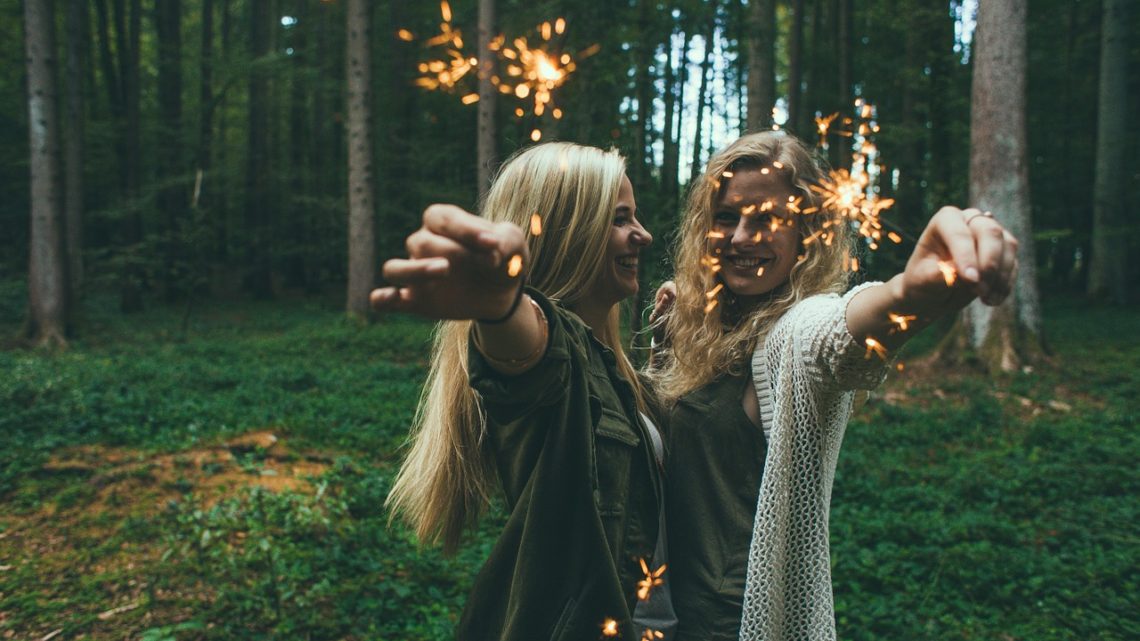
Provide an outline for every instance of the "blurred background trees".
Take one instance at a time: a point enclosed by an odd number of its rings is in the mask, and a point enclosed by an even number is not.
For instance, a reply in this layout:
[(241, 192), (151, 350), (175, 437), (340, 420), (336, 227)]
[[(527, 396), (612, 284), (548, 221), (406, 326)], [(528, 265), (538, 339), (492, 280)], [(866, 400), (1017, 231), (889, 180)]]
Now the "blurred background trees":
[[(442, 200), (473, 209), (498, 160), (531, 143), (533, 135), (621, 149), (627, 156), (643, 214), (658, 240), (644, 273), (647, 285), (668, 275), (667, 246), (687, 184), (709, 154), (742, 131), (777, 125), (811, 141), (817, 138), (814, 117), (851, 112), (858, 96), (875, 104), (884, 171), (880, 194), (898, 201), (886, 217), (911, 233), (941, 204), (969, 205), (974, 3), (957, 0), (646, 0), (538, 2), (455, 0), (447, 7), (469, 57), (493, 47), (497, 33), (541, 43), (536, 26), (561, 16), (567, 22), (558, 46), (579, 56), (576, 70), (554, 94), (562, 117), (536, 116), (523, 100), (496, 92), (487, 79), (504, 69), (473, 70), (454, 92), (417, 87), (418, 65), (436, 54), (425, 44), (442, 22), (440, 4), (376, 0), (359, 19), (350, 19), (348, 0), (0, 0), (0, 185), (0, 278), (29, 282), (29, 334), (40, 340), (83, 325), (64, 310), (91, 291), (115, 292), (125, 313), (153, 304), (207, 297), (310, 295), (368, 286), (368, 276), (350, 277), (350, 253), (375, 272), (380, 258), (398, 253), (425, 205)], [(1125, 114), (1140, 113), (1140, 69), (1139, 16), (1118, 0), (1031, 0), (1025, 8), (1025, 165), (1036, 275), (1040, 291), (1135, 300), (1140, 267), (1123, 259), (1140, 246), (1134, 194), (1140, 192), (1137, 132)], [(56, 137), (57, 186), (45, 191), (34, 134), (40, 130), (29, 97), (57, 106), (43, 133)], [(372, 123), (358, 166), (370, 168), (369, 200), (351, 205), (350, 165), (357, 122)], [(367, 92), (350, 89), (351, 30), (364, 26)], [(899, 267), (906, 252), (886, 249), (867, 256), (873, 276)], [(836, 168), (850, 164), (849, 138), (833, 136), (821, 156)], [(376, 230), (352, 237), (363, 253), (352, 254), (349, 228), (367, 223)], [(21, 47), (34, 41), (51, 61), (44, 67)], [(56, 302), (66, 321), (49, 321), (43, 300)], [(44, 281), (44, 266), (60, 264), (59, 286)], [(354, 115), (353, 102), (364, 95), (363, 113)]]

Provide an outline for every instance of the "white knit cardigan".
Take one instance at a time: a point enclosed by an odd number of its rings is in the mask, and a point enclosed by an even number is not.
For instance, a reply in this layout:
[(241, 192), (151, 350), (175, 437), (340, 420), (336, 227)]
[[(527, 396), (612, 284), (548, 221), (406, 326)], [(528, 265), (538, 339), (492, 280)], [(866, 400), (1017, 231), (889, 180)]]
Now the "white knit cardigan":
[(876, 283), (866, 283), (841, 296), (835, 294), (817, 295), (801, 301), (780, 318), (752, 356), (752, 373), (763, 424), (769, 430), (769, 441), (750, 549), (740, 637), (742, 641), (830, 641), (836, 638), (829, 554), (829, 508), (840, 445), (851, 412), (856, 389), (872, 389), (884, 379), (889, 365), (854, 340), (846, 325), (846, 306), (857, 292)]

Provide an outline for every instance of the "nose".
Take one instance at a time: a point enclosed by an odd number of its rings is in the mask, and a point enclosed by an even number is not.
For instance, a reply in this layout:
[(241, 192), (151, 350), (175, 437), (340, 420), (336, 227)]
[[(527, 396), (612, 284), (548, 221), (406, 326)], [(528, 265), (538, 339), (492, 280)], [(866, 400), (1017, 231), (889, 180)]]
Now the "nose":
[(731, 243), (734, 248), (743, 248), (752, 247), (760, 243), (762, 231), (756, 225), (749, 223), (754, 216), (741, 215), (731, 237)]
[(631, 242), (640, 247), (645, 247), (653, 243), (653, 238), (649, 231), (638, 221), (635, 221), (630, 236)]

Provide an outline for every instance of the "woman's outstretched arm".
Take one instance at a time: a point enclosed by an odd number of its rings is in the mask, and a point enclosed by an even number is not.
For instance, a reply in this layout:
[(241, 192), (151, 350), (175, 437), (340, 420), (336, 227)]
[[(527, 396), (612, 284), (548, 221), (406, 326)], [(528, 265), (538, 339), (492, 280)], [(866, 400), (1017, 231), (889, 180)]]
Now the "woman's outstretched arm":
[(428, 318), (476, 321), (478, 347), (495, 369), (508, 374), (518, 374), (534, 366), (546, 345), (547, 337), (546, 321), (522, 290), (529, 254), (522, 230), (509, 222), (495, 223), (453, 206), (436, 204), (424, 211), (422, 227), (407, 238), (408, 259), (389, 259), (383, 265), (383, 275), (392, 285), (371, 292), (372, 307), (380, 312), (408, 312)]
[(977, 297), (988, 305), (997, 306), (1010, 294), (1016, 277), (1018, 241), (987, 212), (945, 206), (931, 218), (903, 272), (881, 285), (860, 291), (847, 306), (846, 318), (849, 331), (860, 343), (872, 339), (888, 351), (898, 348), (915, 333), (943, 316), (958, 311)]

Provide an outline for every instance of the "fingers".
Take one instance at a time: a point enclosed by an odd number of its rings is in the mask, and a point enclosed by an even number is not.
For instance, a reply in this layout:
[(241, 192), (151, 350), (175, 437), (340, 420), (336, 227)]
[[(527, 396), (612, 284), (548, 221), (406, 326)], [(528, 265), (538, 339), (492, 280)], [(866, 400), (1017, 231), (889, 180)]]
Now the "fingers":
[(676, 284), (672, 281), (667, 281), (658, 288), (655, 297), (654, 308), (651, 313), (649, 319), (651, 323), (669, 310), (673, 304), (676, 298)]
[(410, 286), (440, 279), (449, 273), (450, 263), (446, 258), (433, 257), (418, 259), (392, 259), (385, 262), (383, 266), (383, 275), (386, 280), (398, 286)]
[(434, 204), (428, 207), (423, 214), (423, 226), (426, 230), (451, 239), (471, 249), (489, 251), (499, 248), (500, 240), (496, 233), (496, 224), (483, 218), (469, 213), (453, 205)]
[(1003, 265), (1007, 262), (1006, 253), (1016, 253), (1012, 248), (1008, 247), (1006, 241), (1007, 232), (1000, 225), (990, 217), (978, 216), (969, 220), (968, 226), (974, 235), (976, 251), (981, 278), (978, 289), (978, 293), (983, 302), (989, 304), (996, 304), (1008, 293), (1003, 278)]
[(395, 287), (388, 287), (373, 290), (370, 294), (370, 305), (376, 312), (386, 313), (406, 311), (411, 311), (411, 304), (410, 293)]
[(972, 284), (980, 281), (979, 263), (974, 235), (966, 221), (969, 216), (981, 213), (974, 209), (960, 210), (950, 207), (944, 207), (937, 214), (928, 231), (933, 230), (937, 235), (938, 239), (948, 252), (959, 277), (963, 280)]

